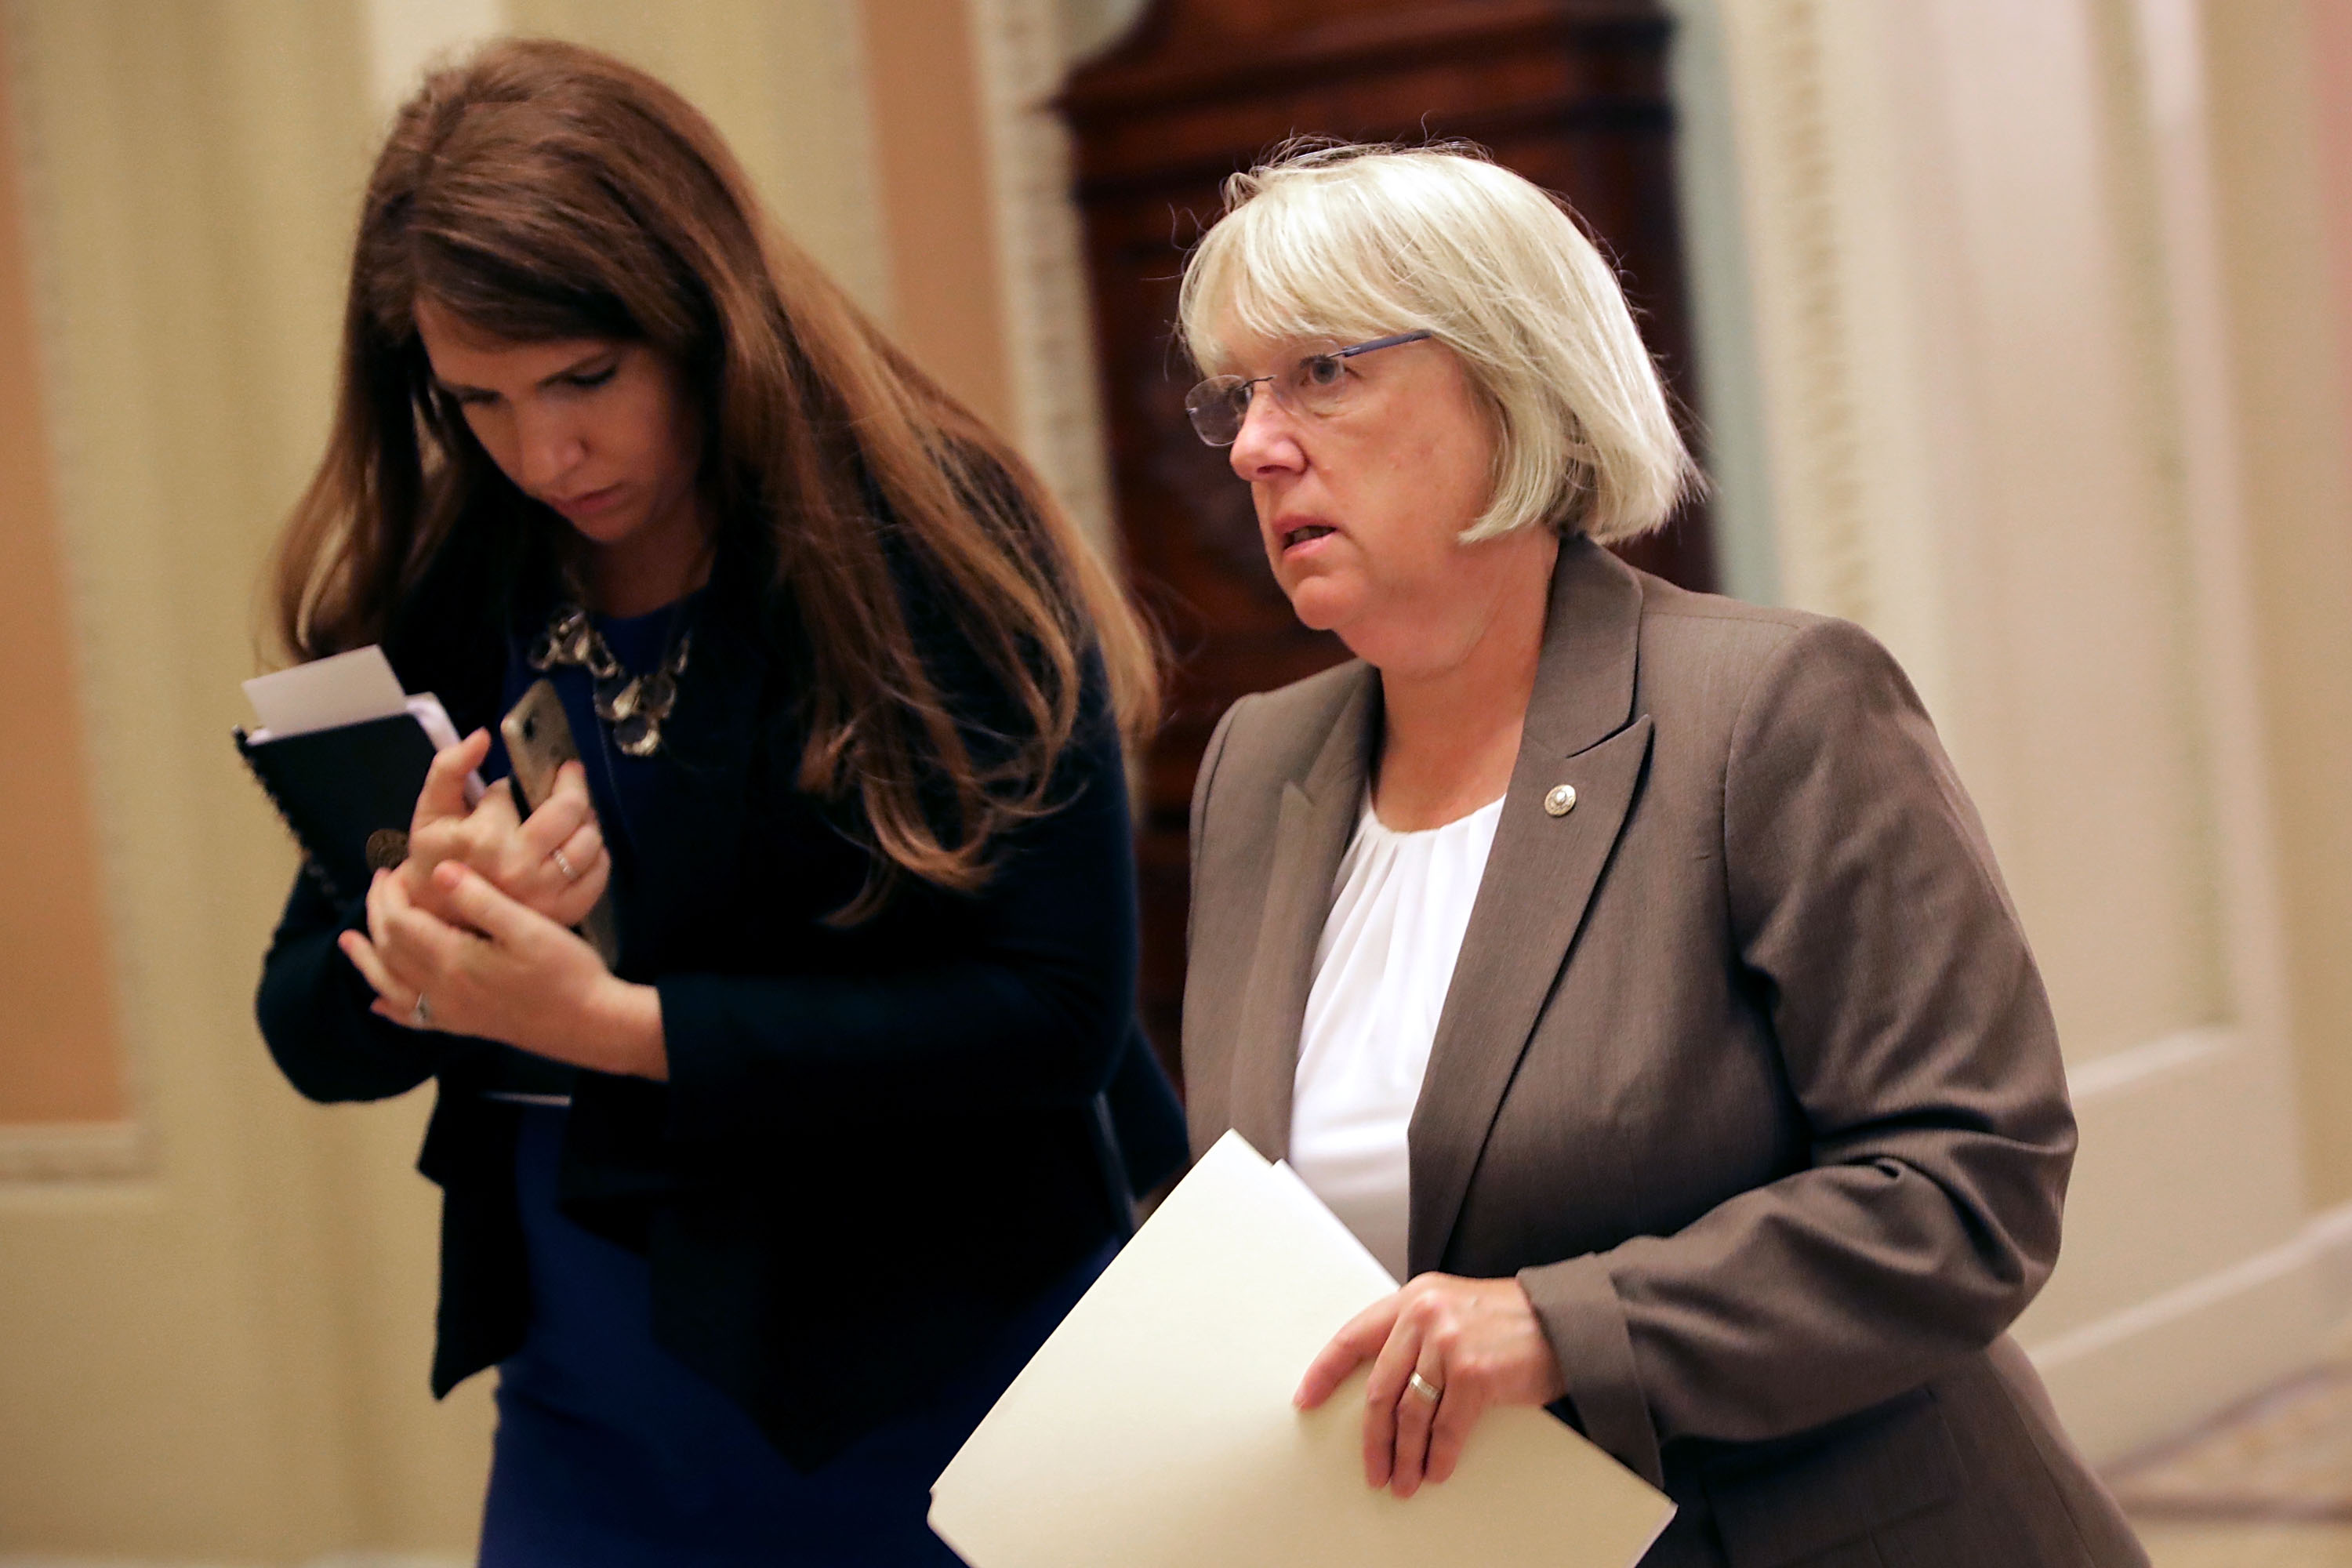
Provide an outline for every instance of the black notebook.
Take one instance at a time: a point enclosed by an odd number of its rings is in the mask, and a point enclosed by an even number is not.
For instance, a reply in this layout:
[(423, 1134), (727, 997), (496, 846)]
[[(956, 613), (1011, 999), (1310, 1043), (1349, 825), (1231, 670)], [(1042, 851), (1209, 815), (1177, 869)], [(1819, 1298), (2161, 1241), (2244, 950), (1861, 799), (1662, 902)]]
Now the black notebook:
[(298, 839), (309, 868), (340, 901), (352, 902), (365, 898), (373, 875), (368, 842), (380, 832), (405, 835), (436, 748), (415, 714), (405, 712), (256, 742), (241, 729), (235, 733), (237, 748)]
[[(375, 865), (394, 863), (402, 857), (418, 796), (439, 746), (457, 744), (457, 735), (438, 701), (430, 696), (407, 697), (378, 649), (371, 647), (246, 683), (266, 727), (235, 732), (236, 745), (303, 848), (306, 868), (340, 904), (354, 904), (367, 897)], [(538, 1101), (564, 1100), (571, 1090), (574, 1069), (504, 1045), (462, 1041), (465, 1050), (442, 1068), (444, 1079), (493, 1098)], [(479, 794), (478, 779), (468, 781), (468, 800)]]

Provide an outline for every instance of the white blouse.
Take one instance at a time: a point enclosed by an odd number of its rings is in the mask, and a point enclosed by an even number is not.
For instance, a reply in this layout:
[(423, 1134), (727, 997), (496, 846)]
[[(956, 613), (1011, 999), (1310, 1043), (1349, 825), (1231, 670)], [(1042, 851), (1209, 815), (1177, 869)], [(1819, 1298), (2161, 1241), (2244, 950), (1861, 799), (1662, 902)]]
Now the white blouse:
[(1294, 1089), (1288, 1163), (1397, 1279), (1405, 1279), (1409, 1206), (1407, 1135), (1441, 1013), (1502, 809), (1501, 799), (1438, 828), (1401, 834), (1381, 825), (1368, 797), (1356, 831), (1336, 876), (1333, 902), (1318, 943), (1315, 976), (1305, 1013)]

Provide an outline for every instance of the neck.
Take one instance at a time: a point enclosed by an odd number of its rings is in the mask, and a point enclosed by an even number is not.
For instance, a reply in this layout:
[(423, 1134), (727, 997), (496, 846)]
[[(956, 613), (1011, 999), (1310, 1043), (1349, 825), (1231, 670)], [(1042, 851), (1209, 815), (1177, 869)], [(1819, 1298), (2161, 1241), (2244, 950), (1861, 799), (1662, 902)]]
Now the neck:
[(1382, 824), (1400, 831), (1414, 831), (1454, 821), (1499, 797), (1508, 786), (1540, 660), (1558, 540), (1546, 534), (1523, 574), (1517, 574), (1460, 658), (1427, 669), (1382, 669), (1383, 729), (1373, 795)]
[(713, 531), (708, 526), (700, 505), (681, 508), (677, 518), (614, 543), (590, 546), (585, 563), (585, 588), (594, 610), (619, 619), (646, 614), (676, 602), (707, 583), (711, 569)]

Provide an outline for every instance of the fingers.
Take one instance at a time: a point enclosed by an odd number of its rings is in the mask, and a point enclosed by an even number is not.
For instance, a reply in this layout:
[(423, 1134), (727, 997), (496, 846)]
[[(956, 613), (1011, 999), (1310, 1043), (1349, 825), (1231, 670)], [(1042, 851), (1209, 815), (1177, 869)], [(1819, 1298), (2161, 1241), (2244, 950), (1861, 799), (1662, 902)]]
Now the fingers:
[(488, 787), (480, 800), (473, 808), (467, 818), (468, 836), (477, 841), (498, 842), (517, 831), (521, 819), (513, 779), (507, 778), (497, 781)]
[(419, 1027), (415, 1016), (416, 990), (399, 982), (387, 969), (375, 945), (356, 931), (344, 931), (338, 939), (338, 947), (378, 994), (373, 1008), (378, 1015), (410, 1029)]
[(518, 820), (507, 780), (494, 783), (467, 815), (457, 817), (442, 817), (412, 830), (407, 858), (399, 868), (409, 900), (435, 913), (445, 913), (431, 880), (431, 872), (444, 861), (457, 860), (488, 868), (509, 843)]
[(1381, 1350), (1367, 1384), (1365, 1453), (1368, 1477), (1404, 1499), (1427, 1483), (1444, 1481), (1455, 1473), (1471, 1433), (1487, 1409), (1499, 1405), (1544, 1405), (1560, 1396), (1566, 1386), (1544, 1329), (1526, 1291), (1516, 1279), (1473, 1279), (1430, 1273), (1417, 1277), (1398, 1294), (1395, 1325)]
[(412, 891), (423, 907), (464, 924), (429, 874), (445, 859), (464, 863), (512, 900), (563, 926), (577, 925), (595, 904), (610, 878), (609, 857), (581, 765), (575, 760), (560, 769), (547, 799), (526, 817), (517, 817), (514, 795), (493, 788), (466, 821), (439, 828), (419, 839), (437, 852), (417, 868)]
[(1308, 1367), (1293, 1398), (1299, 1410), (1318, 1408), (1360, 1363), (1373, 1357), (1387, 1340), (1397, 1313), (1398, 1297), (1391, 1296), (1364, 1310), (1339, 1330)]
[(486, 729), (474, 731), (456, 746), (438, 752), (429, 769), (413, 816), (412, 833), (421, 830), (429, 822), (467, 816), (468, 809), (465, 786), (467, 775), (480, 766), (489, 749), (489, 734)]
[[(534, 809), (518, 832), (524, 850), (532, 859), (544, 858), (566, 843), (583, 824), (594, 821), (594, 813), (583, 765), (576, 761), (564, 763), (546, 800)], [(575, 869), (587, 862), (574, 859)]]
[[(1397, 1469), (1403, 1418), (1415, 1413), (1407, 1406), (1407, 1384), (1419, 1361), (1422, 1346), (1422, 1327), (1415, 1313), (1401, 1310), (1394, 1326), (1376, 1358), (1367, 1384), (1363, 1452), (1367, 1482), (1376, 1489), (1402, 1479)], [(1420, 1447), (1413, 1448), (1413, 1481), (1418, 1482)], [(1410, 1404), (1425, 1404), (1415, 1394)], [(1425, 1441), (1426, 1427), (1422, 1428), (1421, 1440)]]
[[(585, 920), (602, 896), (612, 876), (613, 864), (596, 824), (585, 823), (548, 860), (559, 884), (550, 903), (541, 910), (559, 924), (572, 928)], [(568, 868), (570, 880), (564, 879)]]
[(1439, 1348), (1425, 1332), (1420, 1340), (1413, 1363), (1394, 1407), (1396, 1431), (1390, 1483), (1398, 1498), (1410, 1498), (1426, 1478), (1432, 1438), (1444, 1399), (1448, 1398), (1447, 1370)]
[(545, 920), (499, 889), (485, 878), (457, 863), (447, 863), (436, 869), (434, 882), (459, 920), (492, 942), (511, 943), (531, 935), (534, 922)]
[(533, 868), (558, 896), (583, 887), (594, 877), (601, 882), (601, 874), (609, 871), (607, 849), (599, 826), (592, 817), (541, 856)]
[(447, 858), (464, 858), (472, 837), (467, 818), (440, 818), (411, 831), (407, 858), (400, 868), (418, 880), (411, 882), (412, 895), (432, 867)]
[(605, 859), (605, 846), (599, 825), (592, 818), (582, 825), (550, 853), (549, 858), (560, 874), (568, 875), (576, 882), (584, 882), (591, 872), (600, 869), (599, 861)]
[[(431, 990), (466, 963), (467, 944), (479, 940), (442, 919), (436, 912), (412, 902), (395, 878), (388, 889), (381, 924), (382, 933), (374, 939), (379, 953), (394, 978), (412, 989)], [(444, 863), (434, 878), (437, 890), (449, 874), (458, 869), (455, 863)]]
[(1423, 1375), (1441, 1386), (1442, 1395), (1435, 1407), (1434, 1424), (1428, 1444), (1424, 1469), (1426, 1482), (1439, 1484), (1450, 1479), (1458, 1465), (1470, 1433), (1487, 1405), (1475, 1378), (1455, 1376), (1450, 1387), (1434, 1375), (1424, 1371)]
[(387, 941), (389, 916), (393, 909), (405, 904), (407, 900), (404, 878), (400, 873), (379, 870), (373, 875), (364, 906), (369, 942), (380, 952)]

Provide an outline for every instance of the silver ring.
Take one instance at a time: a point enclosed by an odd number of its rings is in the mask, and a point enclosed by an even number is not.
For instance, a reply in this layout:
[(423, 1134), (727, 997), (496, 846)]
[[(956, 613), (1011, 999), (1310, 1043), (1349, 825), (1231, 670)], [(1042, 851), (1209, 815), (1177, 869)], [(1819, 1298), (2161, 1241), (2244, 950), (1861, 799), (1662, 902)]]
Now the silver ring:
[(1428, 1380), (1416, 1370), (1409, 1377), (1408, 1389), (1426, 1398), (1433, 1405), (1439, 1403), (1444, 1393), (1441, 1388)]
[(568, 881), (576, 881), (581, 873), (573, 868), (560, 847), (551, 852), (551, 857), (559, 870)]
[(432, 1027), (432, 1014), (426, 996), (420, 991), (412, 1009), (412, 1018), (418, 1028), (428, 1029)]

